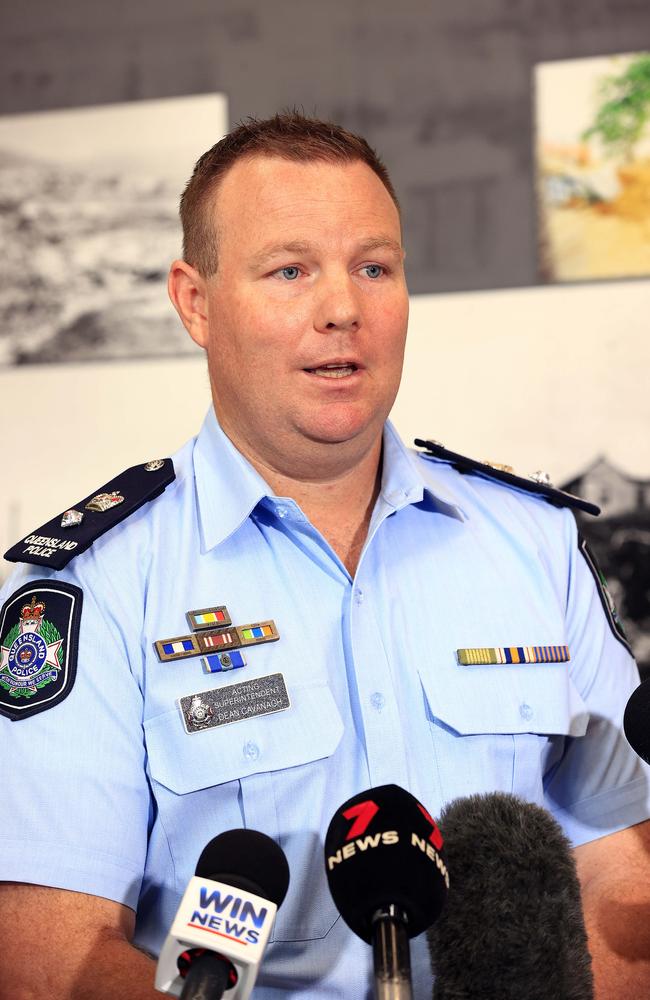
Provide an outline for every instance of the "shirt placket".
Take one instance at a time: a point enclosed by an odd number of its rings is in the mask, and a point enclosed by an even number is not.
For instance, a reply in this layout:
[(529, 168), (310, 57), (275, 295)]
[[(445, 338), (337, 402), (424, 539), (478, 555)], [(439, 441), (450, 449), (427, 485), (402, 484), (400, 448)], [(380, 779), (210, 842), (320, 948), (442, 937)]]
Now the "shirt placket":
[[(371, 537), (358, 568), (350, 596), (350, 623), (351, 645), (356, 680), (359, 709), (361, 713), (370, 781), (372, 787), (392, 783), (408, 788), (408, 771), (405, 739), (389, 657), (383, 641), (383, 616), (390, 614), (390, 607), (383, 607), (378, 588)], [(385, 510), (372, 534), (382, 530), (382, 522), (389, 511)]]

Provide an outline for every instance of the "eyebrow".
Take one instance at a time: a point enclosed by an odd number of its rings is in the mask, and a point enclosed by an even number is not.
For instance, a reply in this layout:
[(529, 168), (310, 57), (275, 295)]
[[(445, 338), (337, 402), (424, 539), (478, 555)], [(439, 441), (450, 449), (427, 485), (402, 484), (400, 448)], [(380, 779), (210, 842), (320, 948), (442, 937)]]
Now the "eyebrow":
[(371, 238), (365, 241), (360, 245), (359, 249), (362, 254), (369, 253), (375, 250), (379, 250), (383, 249), (387, 250), (396, 256), (402, 258), (404, 251), (400, 243), (392, 239), (385, 237)]
[[(299, 241), (273, 243), (264, 247), (250, 259), (250, 266), (254, 269), (261, 267), (278, 255), (288, 254), (300, 256), (307, 255), (314, 252), (314, 244)], [(387, 250), (395, 256), (401, 259), (404, 253), (402, 246), (396, 241), (387, 237), (372, 237), (362, 242), (357, 248), (355, 252), (362, 255), (378, 250)]]
[(255, 268), (263, 266), (267, 261), (281, 254), (294, 254), (300, 256), (309, 253), (313, 249), (311, 245), (300, 241), (293, 241), (291, 242), (270, 244), (262, 248), (258, 253), (254, 254), (250, 261), (251, 267)]

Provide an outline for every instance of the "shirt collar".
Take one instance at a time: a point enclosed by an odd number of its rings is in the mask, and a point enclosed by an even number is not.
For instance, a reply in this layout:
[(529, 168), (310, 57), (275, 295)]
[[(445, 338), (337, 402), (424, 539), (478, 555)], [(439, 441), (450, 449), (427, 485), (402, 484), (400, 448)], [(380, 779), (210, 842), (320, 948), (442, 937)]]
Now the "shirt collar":
[(405, 446), (391, 422), (387, 421), (384, 428), (383, 445), (383, 461), (381, 497), (393, 510), (398, 510), (409, 504), (421, 502), (426, 499), (436, 511), (463, 520), (464, 516), (459, 506), (436, 485), (435, 491), (423, 476), (421, 464), (416, 454)]
[(236, 448), (218, 424), (214, 409), (210, 407), (196, 441), (193, 455), (202, 546), (202, 550), (206, 551), (223, 542), (241, 526), (262, 498), (274, 495), (268, 484)]
[[(235, 447), (218, 424), (214, 410), (210, 407), (196, 441), (193, 453), (202, 550), (207, 551), (225, 540), (239, 528), (263, 499), (274, 497), (273, 491), (262, 477)], [(398, 510), (409, 504), (422, 502), (426, 497), (438, 512), (462, 519), (460, 508), (436, 489), (435, 494), (424, 478), (416, 456), (405, 447), (392, 424), (387, 422), (384, 429), (381, 498), (392, 510)]]

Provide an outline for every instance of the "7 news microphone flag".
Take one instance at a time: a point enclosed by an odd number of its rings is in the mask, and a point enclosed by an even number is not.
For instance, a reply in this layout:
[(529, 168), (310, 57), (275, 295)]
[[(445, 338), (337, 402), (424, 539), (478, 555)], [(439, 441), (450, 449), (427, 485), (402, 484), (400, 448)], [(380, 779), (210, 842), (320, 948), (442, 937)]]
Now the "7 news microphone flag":
[(370, 789), (351, 798), (336, 811), (325, 838), (325, 864), (330, 892), (341, 915), (350, 928), (373, 948), (375, 995), (378, 1000), (408, 1000), (412, 998), (409, 939), (421, 933), (437, 919), (445, 903), (449, 881), (440, 831), (424, 806), (408, 792), (396, 785), (386, 785)]

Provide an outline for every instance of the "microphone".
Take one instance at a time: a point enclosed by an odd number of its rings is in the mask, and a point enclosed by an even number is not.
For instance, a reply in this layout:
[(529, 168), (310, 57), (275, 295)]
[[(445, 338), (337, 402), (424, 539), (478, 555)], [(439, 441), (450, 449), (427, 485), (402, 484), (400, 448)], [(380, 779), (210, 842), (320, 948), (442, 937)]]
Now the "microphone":
[(375, 995), (378, 1000), (408, 1000), (412, 997), (409, 939), (419, 934), (436, 920), (445, 903), (449, 878), (442, 850), (443, 842), (439, 829), (427, 811), (410, 793), (395, 785), (385, 785), (357, 794), (342, 805), (331, 820), (325, 839), (325, 864), (330, 893), (342, 917), (352, 931), (373, 947)]
[(444, 913), (428, 934), (435, 980), (433, 1000), (528, 1000), (593, 1000), (593, 981), (578, 879), (571, 845), (554, 818), (544, 809), (508, 794), (494, 793), (459, 799), (444, 809), (440, 822), (453, 879)]
[(626, 738), (632, 748), (646, 763), (650, 763), (650, 678), (647, 678), (637, 687), (628, 700), (624, 714), (623, 727)]
[(156, 970), (155, 989), (188, 1000), (219, 1000), (227, 989), (229, 1000), (247, 1000), (252, 991), (277, 910), (284, 899), (289, 885), (289, 871), (286, 855), (268, 835), (249, 829), (235, 829), (223, 833), (211, 840), (200, 854), (195, 873), (189, 883), (160, 954)]

